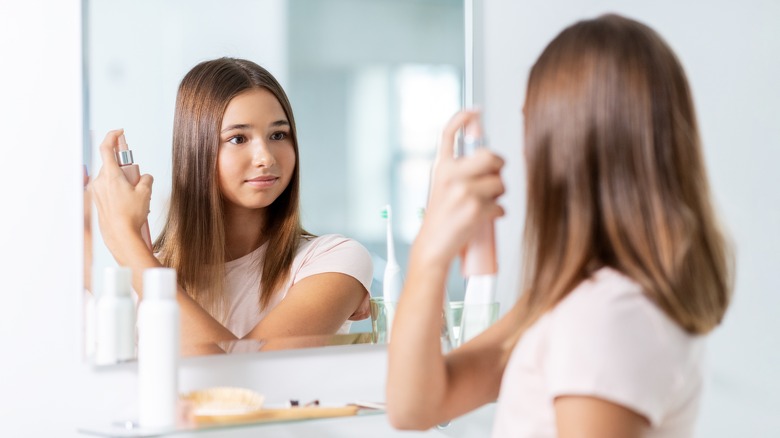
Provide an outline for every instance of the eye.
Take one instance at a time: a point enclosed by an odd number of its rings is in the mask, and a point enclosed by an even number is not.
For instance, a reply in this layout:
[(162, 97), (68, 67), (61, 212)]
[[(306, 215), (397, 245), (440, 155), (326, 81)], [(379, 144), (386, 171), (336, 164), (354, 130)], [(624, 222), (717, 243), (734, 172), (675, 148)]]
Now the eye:
[(271, 140), (278, 141), (284, 140), (288, 137), (287, 133), (283, 131), (279, 131), (274, 133), (270, 136)]
[(246, 142), (246, 138), (242, 135), (236, 135), (231, 137), (226, 141), (232, 144), (241, 144)]

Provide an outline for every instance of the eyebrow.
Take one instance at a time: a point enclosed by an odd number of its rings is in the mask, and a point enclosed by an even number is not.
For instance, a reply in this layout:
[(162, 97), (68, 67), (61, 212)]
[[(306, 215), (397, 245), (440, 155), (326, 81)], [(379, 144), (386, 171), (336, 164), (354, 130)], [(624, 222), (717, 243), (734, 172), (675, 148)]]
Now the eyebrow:
[[(237, 130), (251, 128), (254, 126), (251, 124), (234, 124), (227, 127), (220, 132), (223, 133), (233, 130)], [(272, 122), (269, 127), (290, 126), (290, 123), (286, 120), (283, 119)]]

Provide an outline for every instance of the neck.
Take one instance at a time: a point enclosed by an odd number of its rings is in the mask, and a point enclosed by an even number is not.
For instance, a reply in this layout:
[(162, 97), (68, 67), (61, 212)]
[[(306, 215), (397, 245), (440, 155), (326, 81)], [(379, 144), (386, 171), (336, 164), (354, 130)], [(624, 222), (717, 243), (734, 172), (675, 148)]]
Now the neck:
[(225, 231), (225, 253), (226, 261), (234, 260), (248, 254), (258, 248), (266, 240), (262, 232), (265, 222), (266, 209), (260, 209), (252, 210), (232, 208), (225, 205), (225, 215), (224, 219)]

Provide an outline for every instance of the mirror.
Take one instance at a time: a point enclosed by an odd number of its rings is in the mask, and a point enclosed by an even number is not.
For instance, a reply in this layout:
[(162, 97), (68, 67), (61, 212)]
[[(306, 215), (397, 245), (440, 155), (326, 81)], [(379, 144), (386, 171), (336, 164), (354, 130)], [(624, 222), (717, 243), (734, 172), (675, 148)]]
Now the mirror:
[[(171, 182), (171, 142), (175, 100), (178, 84), (186, 72), (200, 61), (226, 56), (249, 59), (268, 69), (277, 78), (289, 96), (297, 124), (301, 178), (301, 211), (304, 228), (317, 235), (335, 233), (355, 239), (369, 250), (375, 268), (371, 296), (381, 296), (386, 250), (385, 222), (381, 212), (386, 203), (392, 205), (396, 252), (401, 266), (405, 271), (407, 251), (419, 228), (419, 211), (425, 204), (429, 172), (441, 126), (464, 103), (465, 59), (464, 0), (196, 0), (92, 0), (85, 2), (84, 36), (86, 129), (85, 164), (90, 176), (100, 168), (98, 146), (108, 130), (123, 127), (141, 172), (155, 176), (149, 224), (153, 239), (158, 235), (164, 223)], [(101, 292), (103, 268), (117, 265), (102, 241), (95, 219), (88, 237), (87, 298), (98, 297)], [(452, 300), (462, 299), (462, 283), (454, 266), (448, 291)], [(370, 319), (352, 323), (350, 334), (371, 332)], [(331, 339), (320, 342), (288, 342), (293, 346), (340, 343)], [(342, 343), (365, 342), (367, 336), (346, 336)]]

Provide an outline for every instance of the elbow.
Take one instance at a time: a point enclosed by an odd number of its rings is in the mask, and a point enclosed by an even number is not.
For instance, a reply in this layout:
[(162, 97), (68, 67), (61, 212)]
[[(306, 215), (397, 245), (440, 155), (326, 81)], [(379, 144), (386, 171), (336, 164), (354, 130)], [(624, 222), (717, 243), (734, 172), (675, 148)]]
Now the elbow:
[(393, 428), (400, 430), (412, 430), (423, 431), (432, 427), (435, 423), (431, 423), (431, 415), (408, 405), (404, 406), (401, 404), (388, 401), (386, 411), (389, 422)]
[(419, 431), (423, 431), (429, 428), (419, 418), (409, 415), (388, 409), (387, 413), (389, 422), (393, 428), (400, 430), (404, 430), (408, 431), (412, 430)]

